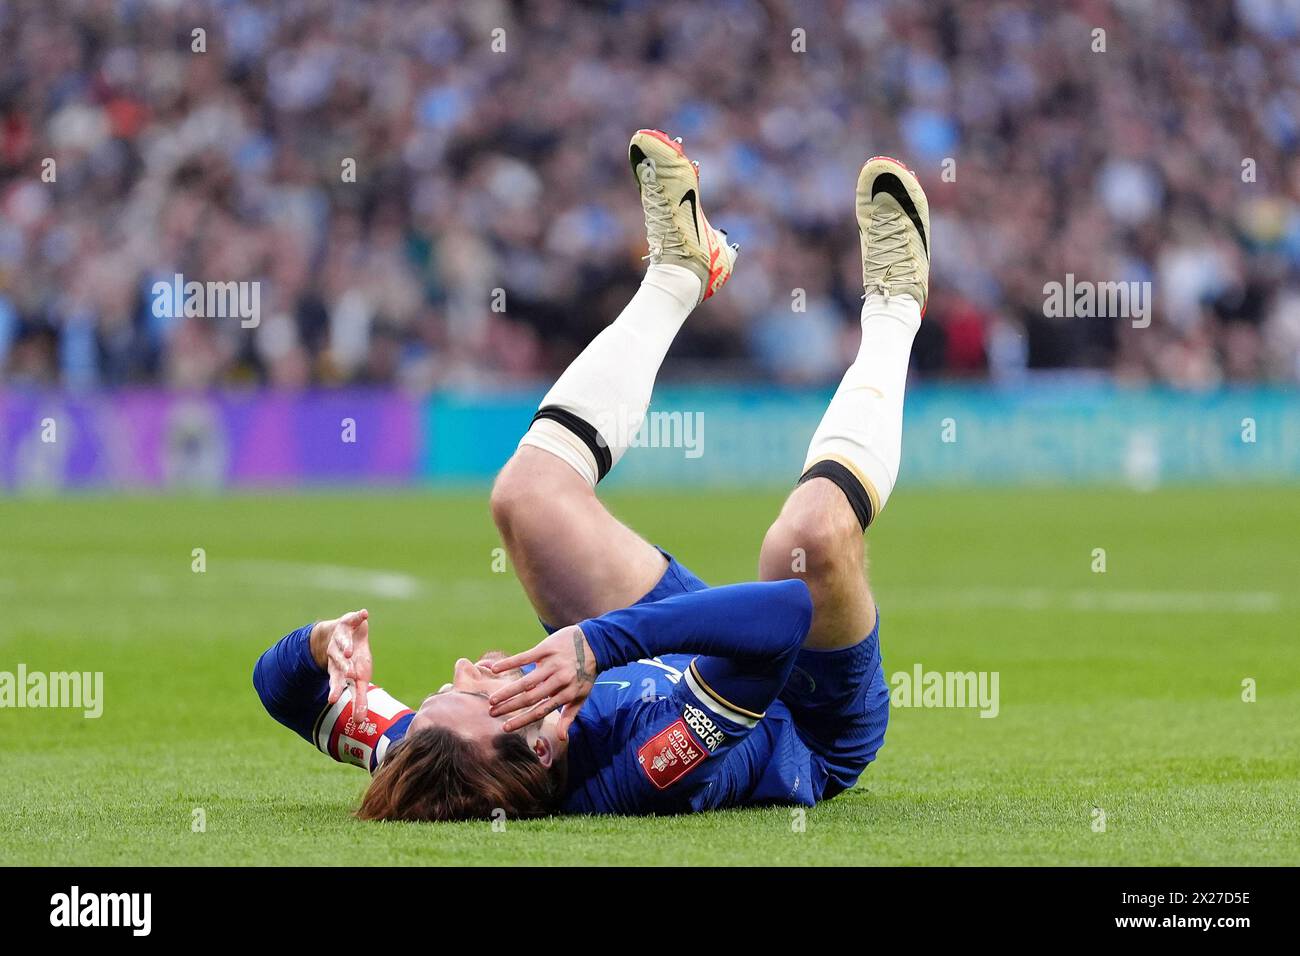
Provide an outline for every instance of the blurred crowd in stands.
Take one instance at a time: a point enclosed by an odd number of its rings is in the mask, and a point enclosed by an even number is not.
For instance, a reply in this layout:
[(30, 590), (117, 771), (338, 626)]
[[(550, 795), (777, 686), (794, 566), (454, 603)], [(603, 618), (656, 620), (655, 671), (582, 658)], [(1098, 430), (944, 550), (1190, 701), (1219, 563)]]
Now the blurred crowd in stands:
[[(880, 152), (906, 159), (929, 192), (933, 229), (932, 297), (912, 362), (918, 376), (1014, 381), (1040, 371), (1200, 388), (1238, 381), (1298, 381), (1300, 368), (1300, 0), (937, 1), (905, 0), (526, 3), (491, 0), (0, 0), (0, 383), (95, 387), (391, 383), (418, 390), (539, 380), (559, 368), (626, 303), (644, 270), (644, 227), (625, 145), (639, 125), (679, 134), (701, 166), (704, 208), (744, 248), (734, 281), (685, 325), (667, 374), (819, 385), (837, 380), (856, 348), (860, 266), (852, 191), (861, 161)], [(1044, 284), (1074, 281), (1151, 283), (1150, 327), (1123, 317), (1049, 317)], [(170, 315), (152, 289), (179, 274), (188, 282), (260, 282), (256, 328), (231, 317)]]

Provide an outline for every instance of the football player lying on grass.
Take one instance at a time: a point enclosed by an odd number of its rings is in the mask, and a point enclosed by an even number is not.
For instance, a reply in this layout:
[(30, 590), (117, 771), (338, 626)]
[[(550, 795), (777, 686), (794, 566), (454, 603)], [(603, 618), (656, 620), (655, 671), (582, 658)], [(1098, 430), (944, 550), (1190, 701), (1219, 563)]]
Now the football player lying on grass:
[(863, 266), (862, 344), (812, 439), (800, 480), (767, 533), (759, 556), (759, 581), (713, 588), (614, 518), (595, 496), (595, 485), (619, 461), (642, 422), (660, 364), (687, 315), (729, 279), (738, 250), (707, 222), (700, 203), (698, 171), (679, 143), (659, 131), (641, 130), (631, 139), (630, 156), (645, 213), (651, 264), (637, 294), (617, 319), (597, 336), (552, 387), (491, 492), (491, 509), (515, 569), (540, 619), (559, 628), (524, 654), (458, 660), (451, 682), (412, 711), (372, 684), (369, 621), (364, 609), (292, 632), (260, 657), (253, 683), (270, 714), (338, 760), (366, 767), (374, 775), (358, 812), (365, 819), (446, 820), (566, 813), (673, 813), (764, 804), (812, 805), (852, 787), (883, 743), (890, 699), (881, 664), (877, 610), (867, 583), (862, 533), (884, 506), (897, 478), (907, 364), (928, 292), (928, 208), (918, 181), (905, 167), (885, 157), (868, 160), (858, 177), (856, 202)]

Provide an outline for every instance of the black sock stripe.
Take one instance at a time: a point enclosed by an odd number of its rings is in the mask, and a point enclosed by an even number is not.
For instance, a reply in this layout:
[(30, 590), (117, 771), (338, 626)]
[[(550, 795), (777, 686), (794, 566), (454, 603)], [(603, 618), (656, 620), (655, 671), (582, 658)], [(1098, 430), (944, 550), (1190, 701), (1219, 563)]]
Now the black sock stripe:
[(603, 479), (612, 467), (612, 455), (609, 448), (597, 431), (595, 427), (567, 410), (554, 406), (547, 406), (539, 409), (533, 417), (532, 422), (544, 419), (553, 420), (574, 434), (586, 444), (596, 460), (598, 469), (598, 480)]
[(850, 470), (840, 463), (830, 460), (821, 460), (810, 467), (800, 478), (798, 483), (801, 484), (815, 477), (825, 477), (835, 484), (843, 491), (854, 512), (864, 532), (873, 518), (871, 500), (864, 486)]

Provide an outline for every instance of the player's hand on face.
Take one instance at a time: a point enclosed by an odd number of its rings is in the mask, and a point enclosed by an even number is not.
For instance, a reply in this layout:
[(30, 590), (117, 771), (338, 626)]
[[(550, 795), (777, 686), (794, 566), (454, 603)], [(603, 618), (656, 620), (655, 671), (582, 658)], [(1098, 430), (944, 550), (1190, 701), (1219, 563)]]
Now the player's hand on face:
[(491, 662), (493, 672), (499, 674), (532, 663), (537, 665), (533, 670), (491, 694), (489, 700), (491, 716), (511, 715), (501, 728), (509, 733), (539, 721), (552, 711), (562, 708), (558, 728), (559, 739), (567, 741), (568, 731), (583, 702), (590, 693), (597, 671), (595, 657), (579, 626), (573, 625), (557, 631), (528, 651)]
[(368, 714), (367, 694), (372, 674), (373, 662), (368, 639), (368, 610), (362, 609), (344, 615), (333, 623), (329, 633), (326, 654), (329, 683), (329, 704), (336, 703), (348, 685), (354, 688), (353, 720), (359, 724)]

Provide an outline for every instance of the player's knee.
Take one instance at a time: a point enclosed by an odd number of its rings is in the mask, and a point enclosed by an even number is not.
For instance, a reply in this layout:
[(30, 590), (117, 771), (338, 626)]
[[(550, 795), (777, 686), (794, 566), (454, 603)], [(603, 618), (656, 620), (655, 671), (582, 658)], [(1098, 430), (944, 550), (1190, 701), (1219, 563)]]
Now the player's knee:
[(535, 485), (527, 480), (513, 457), (496, 477), (490, 496), (490, 508), (493, 519), (502, 536), (507, 536), (520, 517), (538, 506)]
[(855, 523), (844, 521), (838, 511), (818, 508), (801, 507), (791, 501), (772, 525), (765, 538), (760, 555), (760, 567), (762, 578), (769, 580), (797, 577), (808, 580), (810, 584), (849, 572), (860, 575), (862, 545), (861, 530)]

